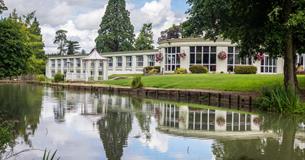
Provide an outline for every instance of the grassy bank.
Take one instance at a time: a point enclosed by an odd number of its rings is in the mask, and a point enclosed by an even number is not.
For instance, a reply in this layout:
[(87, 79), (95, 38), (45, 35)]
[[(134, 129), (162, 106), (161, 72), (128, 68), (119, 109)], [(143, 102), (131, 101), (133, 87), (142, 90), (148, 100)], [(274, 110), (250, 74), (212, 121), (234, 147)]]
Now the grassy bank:
[[(272, 86), (284, 83), (283, 82), (283, 75), (247, 75), (225, 74), (186, 74), (184, 75), (179, 75), (145, 76), (141, 77), (145, 87), (164, 88), (192, 89), (222, 90), (225, 91), (258, 91), (264, 86)], [(125, 86), (130, 86), (130, 84), (134, 75), (130, 76), (126, 75), (115, 75), (111, 77), (125, 77), (125, 79), (110, 80), (102, 82), (103, 84)], [(299, 76), (299, 82), (301, 89), (305, 89), (305, 76)]]

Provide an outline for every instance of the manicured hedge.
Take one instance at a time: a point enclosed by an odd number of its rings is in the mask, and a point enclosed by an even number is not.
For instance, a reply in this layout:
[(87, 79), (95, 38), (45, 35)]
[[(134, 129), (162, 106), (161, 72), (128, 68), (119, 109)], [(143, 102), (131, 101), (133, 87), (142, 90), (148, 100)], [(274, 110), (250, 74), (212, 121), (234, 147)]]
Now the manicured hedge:
[(175, 70), (175, 74), (187, 74), (187, 70), (184, 68), (178, 68)]
[(145, 74), (149, 74), (154, 73), (155, 74), (160, 73), (161, 69), (160, 66), (149, 66), (144, 68), (144, 72)]
[(207, 67), (200, 65), (194, 65), (190, 67), (189, 70), (194, 74), (204, 73), (208, 73), (208, 71)]
[(234, 70), (235, 74), (256, 74), (257, 72), (257, 67), (253, 66), (235, 66)]

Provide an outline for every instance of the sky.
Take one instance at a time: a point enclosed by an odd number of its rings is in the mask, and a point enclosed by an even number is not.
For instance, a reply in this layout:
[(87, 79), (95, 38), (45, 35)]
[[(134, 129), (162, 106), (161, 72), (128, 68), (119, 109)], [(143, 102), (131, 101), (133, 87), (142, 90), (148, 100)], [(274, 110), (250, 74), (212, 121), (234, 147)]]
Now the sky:
[[(88, 52), (96, 46), (94, 40), (97, 36), (97, 31), (98, 29), (107, 6), (108, 0), (4, 0), (5, 3), (9, 10), (3, 13), (5, 17), (15, 8), (17, 9), (17, 13), (21, 15), (26, 14), (32, 11), (36, 11), (36, 15), (41, 25), (42, 32), (46, 53), (49, 54), (57, 52), (57, 46), (53, 44), (55, 33), (58, 29), (64, 29), (68, 31), (68, 39), (71, 40), (79, 41), (82, 48)], [(159, 36), (160, 36), (160, 32), (168, 28), (174, 24), (178, 24), (186, 20), (186, 16), (185, 12), (187, 11), (188, 7), (185, 0), (126, 0), (127, 5), (126, 7), (130, 13), (131, 22), (135, 28), (135, 33), (137, 36), (141, 28), (144, 23), (153, 23), (153, 29), (155, 45)]]

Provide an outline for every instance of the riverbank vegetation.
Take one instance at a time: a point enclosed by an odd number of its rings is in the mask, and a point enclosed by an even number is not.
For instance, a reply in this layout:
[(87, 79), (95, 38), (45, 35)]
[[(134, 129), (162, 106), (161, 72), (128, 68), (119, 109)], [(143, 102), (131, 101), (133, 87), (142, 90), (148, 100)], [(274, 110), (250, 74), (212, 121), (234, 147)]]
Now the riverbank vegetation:
[[(44, 74), (45, 68), (45, 61), (46, 57), (44, 53), (44, 44), (42, 40), (42, 36), (39, 22), (36, 17), (34, 12), (21, 16), (18, 15), (16, 10), (12, 10), (14, 11), (7, 17), (0, 19), (0, 75), (0, 79), (16, 77), (22, 75), (27, 75), (27, 77), (33, 77), (33, 75)], [(8, 9), (5, 7), (1, 7), (2, 10)], [(4, 6), (3, 2), (0, 4)], [(0, 13), (3, 13), (1, 9)]]
[[(231, 91), (261, 92), (260, 91), (262, 87), (269, 87), (277, 85), (283, 85), (283, 75), (249, 75), (227, 74), (186, 74), (178, 75), (175, 74), (171, 75), (163, 75), (143, 76), (142, 80), (144, 87), (165, 88), (188, 89), (204, 89), (208, 90)], [(101, 82), (104, 84), (110, 85), (129, 86), (131, 85), (131, 82), (134, 75), (114, 75), (110, 78), (116, 79), (118, 80), (112, 80)], [(305, 76), (302, 75), (298, 77), (300, 84), (300, 89), (305, 89)]]

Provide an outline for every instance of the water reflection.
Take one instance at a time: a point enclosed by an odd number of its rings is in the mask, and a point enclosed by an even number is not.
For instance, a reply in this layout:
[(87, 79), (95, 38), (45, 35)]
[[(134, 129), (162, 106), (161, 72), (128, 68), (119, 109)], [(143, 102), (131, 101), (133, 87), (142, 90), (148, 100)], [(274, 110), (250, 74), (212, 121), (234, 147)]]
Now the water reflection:
[[(300, 127), (305, 117), (296, 116), (284, 117), (286, 116), (256, 114), (208, 108), (199, 110), (197, 105), (143, 99), (113, 95), (61, 90), (56, 90), (49, 88), (19, 85), (0, 86), (0, 111), (5, 119), (13, 119), (18, 120), (16, 130), (15, 143), (8, 146), (3, 156), (10, 150), (17, 152), (27, 149), (42, 149), (47, 148), (60, 151), (57, 153), (64, 159), (109, 159), (113, 160), (124, 159), (230, 159), (234, 160), (239, 159), (281, 159), (305, 159), (305, 131)], [(38, 151), (30, 151), (23, 154), (16, 159), (40, 159), (43, 153)]]

